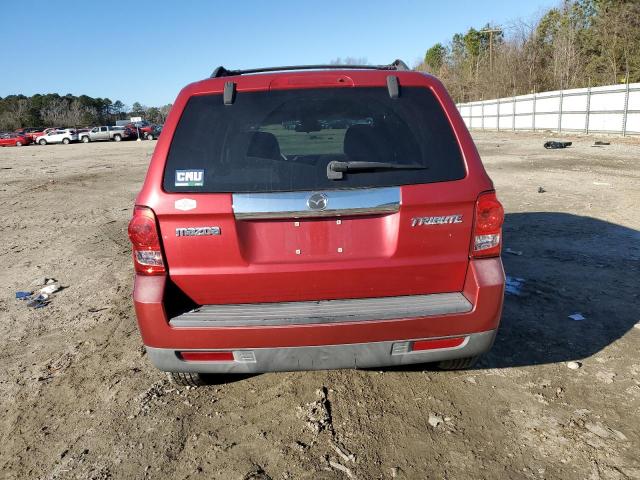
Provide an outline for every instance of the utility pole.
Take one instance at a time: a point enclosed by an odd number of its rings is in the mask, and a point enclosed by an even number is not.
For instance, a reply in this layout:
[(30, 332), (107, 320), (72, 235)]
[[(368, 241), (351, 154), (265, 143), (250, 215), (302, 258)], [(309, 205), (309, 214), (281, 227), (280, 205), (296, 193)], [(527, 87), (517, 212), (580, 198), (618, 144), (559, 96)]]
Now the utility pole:
[(498, 28), (489, 28), (481, 30), (480, 29), (480, 33), (488, 33), (489, 35), (489, 42), (490, 64), (490, 72), (493, 73), (493, 52), (492, 54), (493, 46), (493, 37), (494, 33), (497, 34), (502, 33), (503, 30)]

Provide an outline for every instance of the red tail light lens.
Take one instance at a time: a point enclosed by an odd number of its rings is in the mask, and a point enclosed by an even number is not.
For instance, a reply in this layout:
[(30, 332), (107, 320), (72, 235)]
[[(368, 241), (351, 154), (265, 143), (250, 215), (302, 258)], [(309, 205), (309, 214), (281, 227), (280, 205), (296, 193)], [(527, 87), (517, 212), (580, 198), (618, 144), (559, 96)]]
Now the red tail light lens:
[(471, 249), (471, 256), (476, 258), (500, 256), (502, 235), (502, 225), (504, 221), (504, 210), (500, 202), (498, 201), (494, 192), (480, 194), (476, 202), (476, 207), (474, 223), (473, 239)]
[(430, 340), (421, 340), (413, 342), (411, 349), (411, 351), (422, 351), (427, 350), (449, 348), (453, 348), (461, 346), (465, 341), (467, 337), (457, 337), (453, 338), (449, 338)]
[(184, 351), (179, 353), (180, 358), (185, 361), (209, 361), (213, 362), (217, 361), (226, 362), (234, 361), (234, 356), (233, 351)]
[(156, 219), (155, 215), (151, 209), (144, 207), (135, 207), (132, 218), (128, 227), (128, 234), (132, 244), (135, 269), (137, 273), (144, 275), (160, 275), (166, 272), (161, 248)]

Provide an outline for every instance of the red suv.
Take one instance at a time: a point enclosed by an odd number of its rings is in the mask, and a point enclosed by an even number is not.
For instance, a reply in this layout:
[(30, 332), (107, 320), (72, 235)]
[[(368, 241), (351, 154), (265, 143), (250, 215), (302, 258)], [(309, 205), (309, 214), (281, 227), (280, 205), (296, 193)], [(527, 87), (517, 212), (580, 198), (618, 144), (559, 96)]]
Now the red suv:
[(209, 79), (190, 84), (180, 92), (160, 136), (129, 225), (135, 269), (134, 302), (141, 335), (152, 363), (179, 383), (196, 385), (203, 381), (201, 374), (372, 367), (434, 362), (444, 369), (467, 368), (493, 344), (501, 315), (505, 279), (500, 255), (503, 211), (472, 140), (452, 100), (437, 78), (409, 70), (402, 61), (383, 66), (311, 66), (232, 71), (219, 67)]

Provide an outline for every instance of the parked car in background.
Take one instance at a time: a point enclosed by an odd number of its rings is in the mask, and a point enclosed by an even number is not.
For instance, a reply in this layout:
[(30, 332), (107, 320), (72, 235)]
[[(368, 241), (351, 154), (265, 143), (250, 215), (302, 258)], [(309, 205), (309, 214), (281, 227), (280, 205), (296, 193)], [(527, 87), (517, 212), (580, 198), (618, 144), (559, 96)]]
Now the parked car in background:
[(163, 126), (161, 125), (154, 125), (150, 131), (146, 133), (145, 138), (148, 140), (157, 140), (160, 135), (162, 131)]
[(58, 130), (49, 131), (46, 135), (38, 136), (37, 143), (41, 145), (53, 144), (58, 143), (67, 144), (78, 141), (78, 136), (77, 132), (73, 129), (62, 129)]
[(154, 125), (146, 121), (142, 121), (140, 122), (130, 123), (124, 126), (132, 131), (135, 138), (138, 138), (138, 131), (140, 139), (146, 139), (148, 134), (150, 133), (154, 126)]
[(26, 127), (15, 130), (15, 133), (20, 134), (28, 138), (29, 138), (30, 142), (34, 142), (34, 135), (40, 132), (42, 130), (41, 129), (34, 127)]
[(31, 139), (27, 135), (13, 132), (14, 133), (0, 133), (0, 146), (4, 147), (7, 146), (20, 146), (27, 145), (31, 143)]
[(123, 127), (119, 126), (99, 126), (93, 128), (87, 132), (83, 132), (78, 135), (81, 142), (88, 143), (94, 141), (120, 141), (124, 139), (128, 139), (131, 135), (129, 131)]
[(38, 131), (34, 132), (33, 131), (31, 135), (33, 143), (38, 143), (40, 137), (44, 136), (53, 131), (59, 130), (63, 130), (62, 129), (61, 127), (51, 127)]

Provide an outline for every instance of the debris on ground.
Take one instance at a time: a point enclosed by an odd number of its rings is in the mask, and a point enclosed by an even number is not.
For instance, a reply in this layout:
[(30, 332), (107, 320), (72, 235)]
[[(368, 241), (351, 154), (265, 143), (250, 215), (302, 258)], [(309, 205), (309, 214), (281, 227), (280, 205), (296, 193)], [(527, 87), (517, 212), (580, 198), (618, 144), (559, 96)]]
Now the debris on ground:
[(435, 428), (444, 422), (444, 420), (442, 416), (434, 414), (435, 413), (430, 413), (429, 415), (428, 422), (431, 427)]
[(508, 294), (519, 296), (522, 294), (522, 288), (526, 280), (522, 278), (512, 277), (507, 275), (505, 283), (505, 292)]
[(351, 453), (345, 451), (345, 450), (335, 443), (332, 443), (332, 447), (341, 458), (346, 462), (351, 462), (355, 463), (356, 459), (355, 455)]
[(610, 142), (600, 141), (595, 141), (593, 145), (591, 146), (605, 146), (610, 145)]
[(549, 141), (544, 143), (544, 148), (549, 149), (561, 149), (566, 148), (572, 145), (572, 142), (551, 141)]
[(349, 468), (339, 463), (332, 460), (329, 460), (329, 465), (333, 468), (342, 472), (349, 477), (349, 478), (354, 479), (355, 477)]
[(522, 251), (512, 250), (512, 249), (507, 247), (505, 250), (505, 252), (513, 255), (520, 256), (524, 253)]
[(57, 282), (53, 282), (49, 284), (39, 290), (40, 293), (50, 295), (58, 291), (61, 287), (59, 283)]
[(581, 321), (587, 319), (580, 313), (575, 313), (570, 315), (567, 317), (575, 321)]
[(547, 191), (541, 186), (539, 186), (537, 191), (539, 192), (537, 193), (544, 193)]
[(329, 431), (333, 433), (333, 428), (329, 401), (327, 397), (327, 390), (324, 386), (316, 391), (317, 399), (316, 401), (308, 403), (303, 407), (298, 407), (300, 417), (306, 417), (307, 422), (305, 422), (314, 434), (318, 434), (325, 430)]
[(567, 367), (572, 370), (576, 370), (581, 368), (582, 364), (583, 363), (575, 361), (571, 361), (567, 363)]
[(27, 302), (27, 306), (31, 308), (42, 308), (48, 305), (51, 301), (51, 296), (62, 288), (59, 282), (52, 278), (40, 277), (31, 282), (30, 287), (42, 287), (36, 290), (24, 291), (17, 291), (15, 295), (17, 299), (22, 300)]
[(153, 384), (146, 390), (138, 395), (139, 407), (138, 413), (140, 413), (144, 415), (147, 414), (151, 407), (151, 404), (157, 399), (163, 397), (166, 392), (165, 388), (167, 383), (164, 381), (158, 381)]
[(27, 306), (35, 309), (42, 308), (46, 306), (50, 303), (50, 296), (44, 292), (39, 294), (28, 298)]

